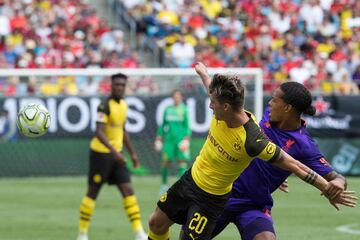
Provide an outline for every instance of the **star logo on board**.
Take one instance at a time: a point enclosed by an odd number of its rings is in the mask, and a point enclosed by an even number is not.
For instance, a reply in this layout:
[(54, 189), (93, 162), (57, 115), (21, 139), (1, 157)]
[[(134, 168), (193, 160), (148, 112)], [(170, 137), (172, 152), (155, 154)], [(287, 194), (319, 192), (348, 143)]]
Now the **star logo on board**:
[(319, 97), (314, 101), (313, 106), (315, 107), (316, 111), (316, 113), (317, 115), (322, 114), (328, 112), (328, 111), (330, 107), (330, 103), (326, 101), (321, 97)]

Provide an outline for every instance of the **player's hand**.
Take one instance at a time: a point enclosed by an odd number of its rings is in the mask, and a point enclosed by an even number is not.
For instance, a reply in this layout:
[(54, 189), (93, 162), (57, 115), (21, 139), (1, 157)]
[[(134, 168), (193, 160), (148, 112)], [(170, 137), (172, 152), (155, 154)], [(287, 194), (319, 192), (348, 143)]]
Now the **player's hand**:
[(196, 73), (200, 76), (208, 76), (207, 69), (205, 65), (201, 62), (197, 62), (195, 65), (195, 69)]
[(183, 152), (187, 151), (190, 145), (190, 141), (188, 137), (184, 138), (178, 145), (178, 146), (181, 152)]
[(112, 150), (112, 153), (115, 158), (119, 163), (123, 164), (127, 163), (125, 161), (124, 155), (119, 152), (115, 151), (117, 150)]
[(154, 144), (154, 148), (156, 152), (160, 152), (162, 149), (163, 145), (161, 139), (157, 138), (156, 139)]
[(287, 179), (279, 186), (279, 190), (284, 191), (282, 192), (288, 193), (289, 192), (289, 188), (288, 181)]
[(340, 210), (338, 204), (343, 205), (349, 207), (355, 207), (357, 203), (357, 199), (359, 199), (355, 196), (355, 192), (353, 191), (344, 191), (334, 199), (330, 200), (329, 199), (330, 204), (334, 206), (338, 211)]
[(133, 167), (136, 168), (140, 167), (140, 162), (136, 153), (132, 153), (134, 154), (131, 154), (131, 158), (133, 163)]
[(344, 184), (340, 182), (335, 179), (336, 180), (333, 180), (328, 183), (326, 191), (321, 194), (325, 196), (330, 200), (335, 199), (337, 197), (343, 192), (345, 188)]

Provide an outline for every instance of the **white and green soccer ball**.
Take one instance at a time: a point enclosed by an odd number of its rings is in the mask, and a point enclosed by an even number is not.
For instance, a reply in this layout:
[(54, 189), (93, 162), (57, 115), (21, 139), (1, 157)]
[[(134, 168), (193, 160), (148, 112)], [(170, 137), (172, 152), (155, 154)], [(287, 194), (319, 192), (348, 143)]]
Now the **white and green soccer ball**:
[(24, 106), (19, 112), (17, 118), (17, 125), (20, 132), (25, 136), (33, 138), (42, 136), (46, 133), (50, 126), (51, 118), (49, 113), (46, 107), (40, 104), (31, 103)]

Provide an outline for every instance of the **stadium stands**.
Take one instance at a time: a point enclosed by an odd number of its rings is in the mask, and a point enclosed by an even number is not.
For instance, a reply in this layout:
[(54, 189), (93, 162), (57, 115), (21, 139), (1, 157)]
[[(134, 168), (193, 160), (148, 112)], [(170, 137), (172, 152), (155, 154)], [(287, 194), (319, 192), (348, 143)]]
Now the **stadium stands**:
[(303, 83), (311, 89), (320, 91), (326, 94), (334, 93), (341, 94), (358, 94), (359, 90), (354, 83), (359, 77), (357, 68), (360, 63), (360, 2), (355, 0), (280, 0), (276, 1), (262, 0), (230, 0), (226, 1), (214, 0), (204, 0), (196, 1), (186, 0), (164, 1), (142, 1), (123, 1), (136, 20), (139, 30), (154, 39), (159, 47), (166, 49), (166, 56), (168, 64), (180, 67), (188, 67), (197, 61), (201, 61), (212, 67), (261, 67), (265, 74), (265, 90), (269, 92), (274, 89), (282, 82), (289, 79)]
[[(197, 61), (202, 61), (210, 67), (261, 67), (264, 71), (264, 91), (270, 92), (283, 82), (289, 79), (303, 83), (314, 91), (326, 94), (358, 94), (360, 83), (359, 76), (360, 54), (360, 1), (352, 0), (280, 0), (276, 1), (264, 0), (202, 0), (198, 1), (184, 0), (162, 1), (138, 0), (122, 1), (137, 24), (137, 33), (146, 35), (156, 42), (156, 46), (165, 52), (165, 66), (190, 67)], [(110, 28), (105, 20), (101, 19), (92, 8), (83, 1), (69, 0), (0, 0), (0, 68), (82, 68), (141, 67), (146, 66), (137, 52), (131, 49), (121, 30)], [(0, 79), (0, 95), (8, 96), (30, 94), (56, 95), (61, 94), (92, 94), (106, 91), (108, 83), (105, 79), (66, 78), (58, 79), (47, 79), (30, 78), (26, 79)], [(151, 83), (138, 83), (142, 86), (155, 84)], [(131, 91), (136, 93), (137, 83)], [(153, 87), (146, 87), (147, 94)]]
[[(101, 19), (91, 7), (82, 1), (72, 0), (1, 0), (0, 5), (0, 68), (77, 68), (140, 67), (139, 56), (130, 50), (127, 43), (123, 39), (123, 31), (116, 29), (111, 29), (105, 20)], [(84, 79), (77, 80), (69, 78), (51, 79), (32, 79), (24, 81), (17, 79), (0, 79), (0, 93), (6, 96), (39, 93), (46, 95), (71, 94), (83, 93), (88, 94), (94, 93), (96, 88), (83, 88), (87, 85)], [(90, 84), (102, 85), (99, 81), (94, 81)], [(106, 88), (100, 87), (100, 91)]]

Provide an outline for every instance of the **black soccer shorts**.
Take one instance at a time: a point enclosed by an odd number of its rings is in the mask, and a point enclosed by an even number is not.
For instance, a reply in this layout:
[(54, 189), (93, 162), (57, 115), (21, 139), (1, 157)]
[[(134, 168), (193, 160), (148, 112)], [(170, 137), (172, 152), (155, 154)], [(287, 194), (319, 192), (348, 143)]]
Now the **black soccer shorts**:
[(211, 235), (217, 220), (224, 208), (229, 194), (221, 195), (220, 196), (211, 194), (204, 191), (198, 187), (192, 178), (191, 173), (191, 169), (189, 169), (175, 184), (171, 186), (169, 190), (161, 197), (157, 204), (160, 209), (167, 214), (168, 217), (175, 223), (183, 225), (184, 234), (182, 239), (185, 240), (195, 240), (193, 239), (204, 240), (211, 239)]
[(100, 185), (104, 183), (113, 184), (117, 184), (128, 183), (131, 181), (130, 177), (130, 173), (126, 165), (118, 162), (111, 153), (101, 153), (91, 150), (90, 151), (90, 164), (89, 168), (88, 181), (89, 185)]

